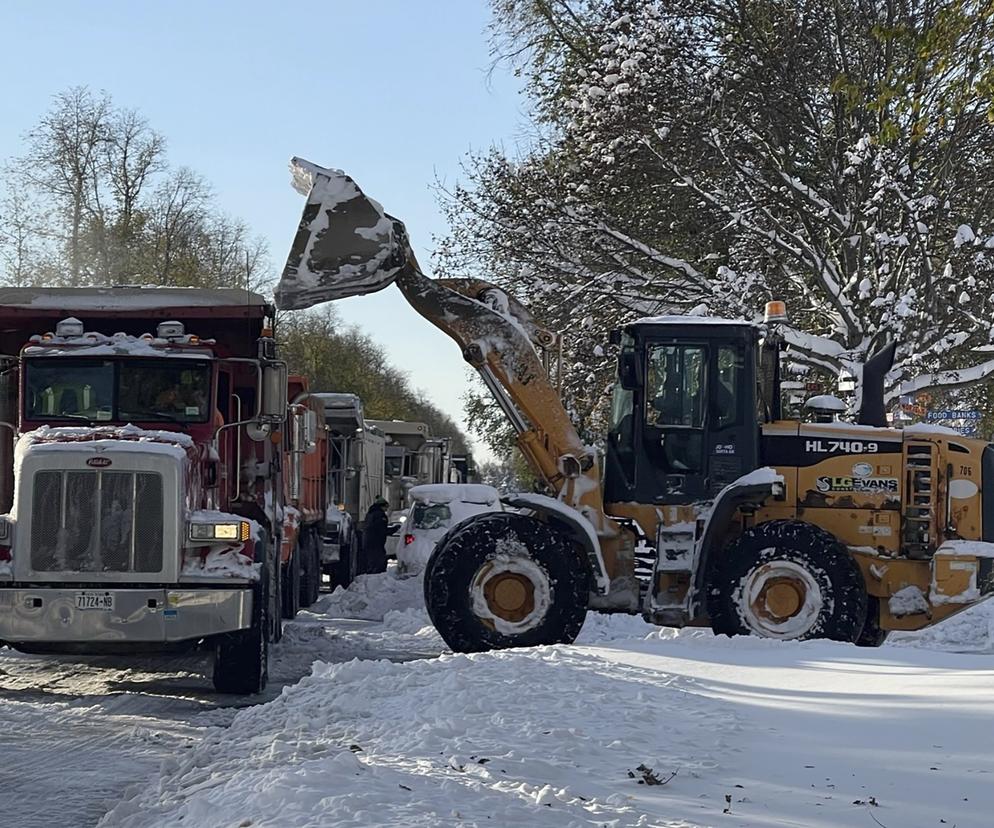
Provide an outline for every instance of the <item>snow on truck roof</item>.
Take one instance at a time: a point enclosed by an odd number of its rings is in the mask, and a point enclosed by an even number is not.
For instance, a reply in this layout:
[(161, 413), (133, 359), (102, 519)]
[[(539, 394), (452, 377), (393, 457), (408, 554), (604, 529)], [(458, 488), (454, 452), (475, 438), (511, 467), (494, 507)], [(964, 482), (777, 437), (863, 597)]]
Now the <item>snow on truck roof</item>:
[(113, 314), (177, 308), (247, 308), (263, 310), (270, 304), (266, 298), (255, 292), (234, 288), (149, 287), (28, 288), (0, 288), (0, 315), (9, 308), (21, 311), (64, 313), (76, 311), (87, 311)]
[(413, 500), (425, 503), (440, 504), (454, 502), (464, 502), (482, 504), (493, 504), (500, 500), (499, 492), (493, 487), (485, 484), (425, 484), (412, 487), (409, 493)]
[(736, 320), (717, 317), (686, 315), (661, 315), (659, 316), (643, 317), (628, 324), (635, 325), (653, 324), (651, 325), (672, 324), (711, 325), (729, 325), (754, 327), (757, 323), (746, 320)]

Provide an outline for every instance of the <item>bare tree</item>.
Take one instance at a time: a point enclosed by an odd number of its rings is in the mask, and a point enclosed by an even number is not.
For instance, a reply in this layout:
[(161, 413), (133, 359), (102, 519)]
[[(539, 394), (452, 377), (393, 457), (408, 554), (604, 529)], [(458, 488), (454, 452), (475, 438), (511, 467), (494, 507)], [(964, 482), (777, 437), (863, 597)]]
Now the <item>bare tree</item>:
[(42, 193), (49, 195), (63, 214), (69, 227), (61, 231), (68, 243), (68, 281), (75, 286), (85, 281), (82, 239), (87, 213), (95, 207), (94, 196), (98, 191), (99, 170), (108, 133), (111, 104), (107, 94), (94, 95), (87, 87), (74, 87), (55, 96), (53, 107), (28, 134), (28, 151), (18, 164), (23, 174)]
[(171, 172), (167, 164), (164, 139), (138, 111), (114, 107), (108, 96), (78, 86), (55, 97), (52, 108), (26, 136), (26, 153), (7, 164), (4, 177), (6, 193), (0, 216), (0, 255), (6, 281), (16, 284), (108, 284), (131, 283), (265, 288), (272, 277), (265, 242), (251, 234), (244, 222), (224, 215), (216, 209), (210, 186), (200, 175), (185, 167)]

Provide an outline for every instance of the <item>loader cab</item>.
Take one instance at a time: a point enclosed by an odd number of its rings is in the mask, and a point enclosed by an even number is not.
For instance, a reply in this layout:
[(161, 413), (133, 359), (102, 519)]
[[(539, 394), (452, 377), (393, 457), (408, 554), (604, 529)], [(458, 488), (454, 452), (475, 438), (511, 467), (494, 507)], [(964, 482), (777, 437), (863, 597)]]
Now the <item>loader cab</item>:
[(756, 363), (759, 329), (745, 322), (677, 316), (648, 318), (632, 324), (615, 334), (621, 349), (613, 397), (606, 457), (605, 500), (611, 503), (680, 504), (712, 498), (724, 486), (757, 467), (759, 428), (757, 416)]

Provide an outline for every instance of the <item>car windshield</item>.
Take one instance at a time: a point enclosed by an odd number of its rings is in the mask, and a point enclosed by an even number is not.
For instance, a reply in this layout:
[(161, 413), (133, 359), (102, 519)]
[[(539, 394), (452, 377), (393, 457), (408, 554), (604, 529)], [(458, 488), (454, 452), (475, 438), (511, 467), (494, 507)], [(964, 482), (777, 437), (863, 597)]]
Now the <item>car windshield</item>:
[(414, 528), (429, 530), (447, 526), (451, 518), (450, 506), (443, 504), (434, 504), (416, 503), (413, 509), (412, 522)]
[(206, 423), (210, 410), (210, 364), (186, 359), (122, 359), (118, 360), (58, 359), (25, 360), (25, 418), (29, 420), (66, 420), (136, 422), (156, 421), (190, 423)]

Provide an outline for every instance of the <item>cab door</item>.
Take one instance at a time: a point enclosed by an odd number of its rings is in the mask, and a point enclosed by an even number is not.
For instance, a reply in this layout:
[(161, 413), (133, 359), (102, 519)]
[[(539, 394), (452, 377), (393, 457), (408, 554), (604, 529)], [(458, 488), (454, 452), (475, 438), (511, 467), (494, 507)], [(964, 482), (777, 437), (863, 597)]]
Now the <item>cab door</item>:
[(732, 340), (724, 342), (718, 340), (712, 344), (709, 406), (706, 443), (708, 478), (706, 486), (710, 495), (714, 495), (727, 485), (756, 468), (758, 460), (758, 425), (755, 410), (755, 369), (751, 359), (752, 351), (745, 342)]
[(702, 498), (706, 492), (707, 466), (706, 443), (708, 414), (709, 347), (702, 343), (648, 343), (646, 350), (646, 363), (641, 436), (643, 455), (647, 461), (639, 477), (651, 479), (650, 487), (655, 494), (652, 501), (662, 503)]

